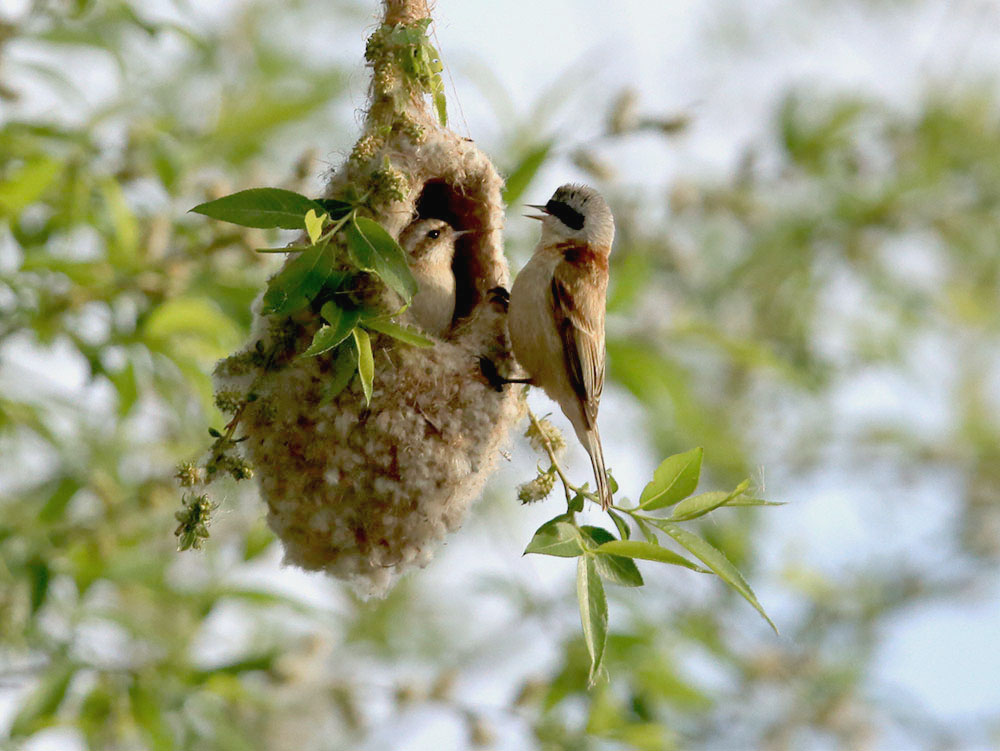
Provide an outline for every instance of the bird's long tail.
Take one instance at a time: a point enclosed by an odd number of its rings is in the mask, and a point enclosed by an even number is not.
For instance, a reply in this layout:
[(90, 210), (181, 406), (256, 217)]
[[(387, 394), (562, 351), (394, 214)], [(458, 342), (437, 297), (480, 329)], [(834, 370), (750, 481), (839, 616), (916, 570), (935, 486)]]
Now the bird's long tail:
[(586, 432), (586, 439), (583, 443), (590, 457), (594, 471), (598, 496), (601, 502), (602, 509), (606, 511), (612, 502), (612, 493), (607, 478), (600, 435), (595, 423), (592, 428)]

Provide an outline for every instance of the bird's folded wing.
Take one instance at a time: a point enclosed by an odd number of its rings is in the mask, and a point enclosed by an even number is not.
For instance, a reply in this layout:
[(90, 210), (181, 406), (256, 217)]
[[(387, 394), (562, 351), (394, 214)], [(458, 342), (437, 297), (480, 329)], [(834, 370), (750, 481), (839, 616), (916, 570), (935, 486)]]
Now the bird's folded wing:
[(574, 264), (564, 261), (556, 267), (551, 285), (552, 305), (556, 328), (562, 341), (566, 368), (571, 385), (581, 400), (588, 428), (596, 424), (599, 401), (603, 389), (605, 368), (604, 318), (605, 312), (604, 286), (593, 283), (588, 273)]

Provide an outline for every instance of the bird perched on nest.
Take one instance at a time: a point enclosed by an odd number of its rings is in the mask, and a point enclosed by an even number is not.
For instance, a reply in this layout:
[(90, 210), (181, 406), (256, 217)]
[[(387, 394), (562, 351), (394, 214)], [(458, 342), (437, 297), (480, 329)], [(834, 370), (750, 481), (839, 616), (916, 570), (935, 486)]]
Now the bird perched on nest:
[(519, 273), (510, 292), (508, 326), (513, 353), (530, 378), (522, 380), (542, 388), (548, 396), (558, 402), (592, 461), (598, 496), (604, 509), (610, 505), (612, 498), (606, 474), (597, 418), (605, 371), (605, 314), (609, 256), (614, 236), (614, 220), (605, 198), (588, 186), (569, 184), (559, 187), (544, 206), (531, 205), (543, 213), (531, 217), (542, 221), (542, 235), (531, 260)]
[(456, 240), (469, 231), (456, 231), (450, 224), (440, 219), (433, 218), (414, 221), (404, 229), (400, 236), (400, 244), (406, 252), (410, 268), (419, 286), (408, 310), (409, 318), (428, 333), (435, 336), (442, 336), (451, 325), (454, 313), (456, 296), (456, 282), (452, 267)]

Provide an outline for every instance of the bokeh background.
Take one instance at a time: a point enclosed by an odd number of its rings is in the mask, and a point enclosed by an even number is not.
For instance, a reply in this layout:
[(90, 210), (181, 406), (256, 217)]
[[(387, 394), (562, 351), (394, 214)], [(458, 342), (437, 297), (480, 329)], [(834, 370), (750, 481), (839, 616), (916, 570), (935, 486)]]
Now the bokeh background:
[[(0, 0), (0, 745), (20, 749), (402, 749), (990, 749), (1000, 746), (1000, 96), (1000, 3), (978, 0), (733, 1), (438, 0), (434, 35), (445, 60), (452, 128), (478, 141), (509, 178), (508, 254), (515, 269), (529, 257), (537, 229), (520, 211), (569, 179), (594, 183), (611, 201), (619, 224), (608, 310), (609, 382), (601, 409), (607, 456), (626, 496), (634, 498), (665, 455), (704, 445), (707, 487), (731, 486), (746, 476), (780, 508), (716, 511), (699, 529), (743, 569), (782, 635), (715, 578), (647, 564), (642, 590), (612, 588), (608, 680), (588, 691), (571, 561), (520, 555), (536, 525), (560, 511), (561, 498), (522, 508), (513, 488), (531, 477), (536, 458), (520, 439), (468, 520), (427, 569), (407, 575), (385, 601), (361, 602), (337, 582), (284, 567), (252, 487), (223, 486), (211, 538), (202, 552), (176, 553), (174, 465), (206, 447), (206, 425), (218, 425), (207, 373), (247, 335), (249, 305), (279, 261), (252, 251), (275, 239), (185, 213), (207, 197), (263, 184), (320, 194), (324, 174), (350, 152), (365, 102), (364, 40), (378, 17), (374, 1)], [(578, 449), (568, 464), (582, 483), (590, 468)], [(535, 395), (536, 412), (554, 409)]]

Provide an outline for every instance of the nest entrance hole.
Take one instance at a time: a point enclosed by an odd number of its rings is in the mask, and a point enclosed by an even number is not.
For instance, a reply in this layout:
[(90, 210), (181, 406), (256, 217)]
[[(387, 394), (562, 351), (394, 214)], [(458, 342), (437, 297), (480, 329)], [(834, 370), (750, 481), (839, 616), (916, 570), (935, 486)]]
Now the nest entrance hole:
[(460, 185), (456, 185), (443, 178), (426, 180), (416, 203), (417, 219), (437, 218), (446, 221), (456, 230), (471, 230), (459, 238), (452, 267), (456, 280), (456, 297), (455, 320), (469, 316), (482, 299), (485, 292), (500, 283), (494, 277), (495, 262), (486, 239), (494, 228), (490, 225), (494, 214), (489, 202), (490, 197), (482, 192)]

